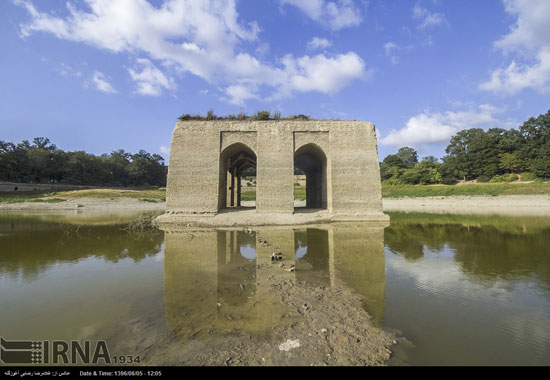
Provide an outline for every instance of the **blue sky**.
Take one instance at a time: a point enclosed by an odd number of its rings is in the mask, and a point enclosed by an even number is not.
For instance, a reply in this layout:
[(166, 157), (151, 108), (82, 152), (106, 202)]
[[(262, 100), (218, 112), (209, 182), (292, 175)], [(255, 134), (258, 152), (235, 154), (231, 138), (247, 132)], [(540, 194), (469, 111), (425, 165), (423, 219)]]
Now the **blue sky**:
[(121, 148), (131, 152), (143, 149), (166, 157), (176, 119), (182, 113), (205, 113), (212, 108), (217, 115), (262, 110), (279, 111), (284, 115), (303, 113), (314, 117), (371, 121), (377, 126), (380, 160), (403, 146), (414, 146), (421, 156), (434, 155), (441, 158), (452, 134), (466, 128), (516, 128), (528, 118), (547, 112), (550, 106), (550, 0), (253, 0), (225, 1), (187, 0), (74, 0), (68, 1), (8, 0), (0, 2), (0, 126), (0, 140), (16, 142), (46, 135), (63, 150), (83, 150), (100, 155)]

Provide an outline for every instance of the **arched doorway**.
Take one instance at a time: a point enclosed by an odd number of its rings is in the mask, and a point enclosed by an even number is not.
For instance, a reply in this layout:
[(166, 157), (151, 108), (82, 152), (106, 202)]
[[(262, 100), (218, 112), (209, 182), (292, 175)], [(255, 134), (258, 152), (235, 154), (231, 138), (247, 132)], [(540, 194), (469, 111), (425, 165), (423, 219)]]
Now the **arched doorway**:
[(253, 150), (246, 145), (241, 143), (235, 143), (225, 148), (220, 156), (219, 188), (218, 205), (218, 210), (226, 208), (242, 207), (242, 182), (244, 173), (249, 173), (248, 181), (245, 185), (249, 184), (255, 187), (256, 164), (257, 160), (256, 155)]
[(294, 167), (304, 172), (306, 177), (306, 208), (327, 209), (327, 158), (321, 148), (314, 144), (310, 143), (299, 148), (294, 155)]

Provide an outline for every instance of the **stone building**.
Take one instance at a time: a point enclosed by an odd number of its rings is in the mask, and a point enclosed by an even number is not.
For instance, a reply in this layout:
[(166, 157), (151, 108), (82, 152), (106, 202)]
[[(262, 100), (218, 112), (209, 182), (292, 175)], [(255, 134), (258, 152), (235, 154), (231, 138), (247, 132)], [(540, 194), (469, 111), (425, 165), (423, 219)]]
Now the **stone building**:
[[(390, 220), (382, 211), (381, 187), (375, 127), (370, 123), (358, 121), (311, 120), (278, 120), (260, 121), (215, 120), (211, 121), (186, 121), (178, 122), (173, 132), (168, 171), (166, 205), (166, 213), (157, 220), (161, 223), (179, 223), (192, 222), (223, 225), (286, 224), (339, 220), (385, 221)], [(254, 166), (257, 174), (255, 210), (242, 207), (241, 178), (243, 171)], [(294, 168), (300, 168), (306, 175), (306, 207), (302, 209), (295, 208), (294, 197)]]

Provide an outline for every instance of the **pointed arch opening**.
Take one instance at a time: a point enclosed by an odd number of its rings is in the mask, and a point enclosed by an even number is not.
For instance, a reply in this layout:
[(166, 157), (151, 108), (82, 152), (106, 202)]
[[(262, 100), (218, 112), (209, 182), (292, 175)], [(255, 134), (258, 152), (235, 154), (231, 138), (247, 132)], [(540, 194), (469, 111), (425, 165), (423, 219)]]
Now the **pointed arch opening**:
[[(253, 189), (249, 189), (250, 186), (255, 188), (257, 159), (255, 152), (249, 147), (242, 143), (235, 143), (225, 148), (220, 155), (219, 188), (218, 203), (218, 210), (229, 208), (237, 208), (244, 207), (243, 202), (243, 180), (247, 189), (247, 193), (252, 193)], [(247, 207), (255, 208), (255, 201), (246, 201)]]
[(294, 155), (294, 168), (304, 173), (306, 177), (306, 197), (305, 208), (314, 209), (327, 209), (327, 157), (321, 148), (315, 144), (311, 143), (298, 148)]

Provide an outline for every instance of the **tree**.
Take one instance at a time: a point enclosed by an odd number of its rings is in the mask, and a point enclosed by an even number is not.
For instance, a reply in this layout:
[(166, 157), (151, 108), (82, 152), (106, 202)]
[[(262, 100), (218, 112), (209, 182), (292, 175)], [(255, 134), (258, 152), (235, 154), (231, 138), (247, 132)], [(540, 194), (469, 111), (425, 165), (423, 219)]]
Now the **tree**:
[(143, 150), (134, 155), (120, 150), (98, 156), (81, 151), (67, 152), (57, 148), (47, 137), (38, 137), (33, 139), (32, 144), (25, 140), (16, 145), (9, 142), (0, 141), (0, 179), (5, 181), (22, 182), (61, 182), (84, 185), (107, 185), (111, 186), (144, 185), (150, 185), (165, 186), (166, 182), (167, 168), (164, 164), (164, 159), (159, 154), (150, 154)]
[(434, 184), (441, 183), (442, 177), (437, 168), (439, 165), (431, 159), (425, 160), (418, 163), (412, 168), (404, 170), (400, 178), (403, 183), (412, 184)]
[(418, 163), (418, 157), (417, 153), (413, 148), (407, 147), (403, 147), (398, 150), (398, 151), (396, 155), (404, 164), (406, 168), (411, 168)]
[(522, 163), (516, 153), (502, 153), (500, 154), (500, 158), (499, 167), (501, 168), (507, 172), (511, 173), (518, 172), (518, 170), (522, 167)]
[(544, 172), (542, 169), (545, 165), (546, 158), (550, 155), (550, 110), (545, 114), (540, 115), (536, 118), (531, 118), (524, 123), (519, 129), (519, 133), (523, 141), (519, 154), (520, 158), (525, 162), (527, 167), (533, 171)]
[(444, 157), (444, 162), (464, 180), (470, 179), (474, 179), (481, 175), (495, 175), (498, 170), (498, 154), (495, 158), (495, 133), (487, 134), (481, 128), (474, 128), (460, 131), (452, 137), (450, 143), (446, 149), (447, 156)]
[(545, 157), (536, 158), (533, 162), (531, 166), (532, 166), (533, 173), (538, 177), (545, 178), (550, 178), (550, 155), (549, 155)]
[(430, 155), (430, 156), (423, 157), (421, 161), (422, 162), (428, 163), (433, 165), (434, 167), (438, 165), (439, 163), (439, 159), (434, 156)]
[(125, 186), (129, 185), (130, 181), (129, 169), (131, 161), (131, 154), (124, 151), (125, 150), (119, 149), (121, 150), (114, 151), (109, 155), (105, 157), (106, 162), (109, 169), (110, 174), (111, 178), (110, 180), (114, 185), (118, 185)]
[(166, 168), (164, 165), (164, 158), (157, 154), (151, 154), (141, 149), (139, 152), (131, 156), (132, 161), (129, 167), (129, 172), (131, 183), (135, 185), (153, 185), (164, 186), (166, 183)]

